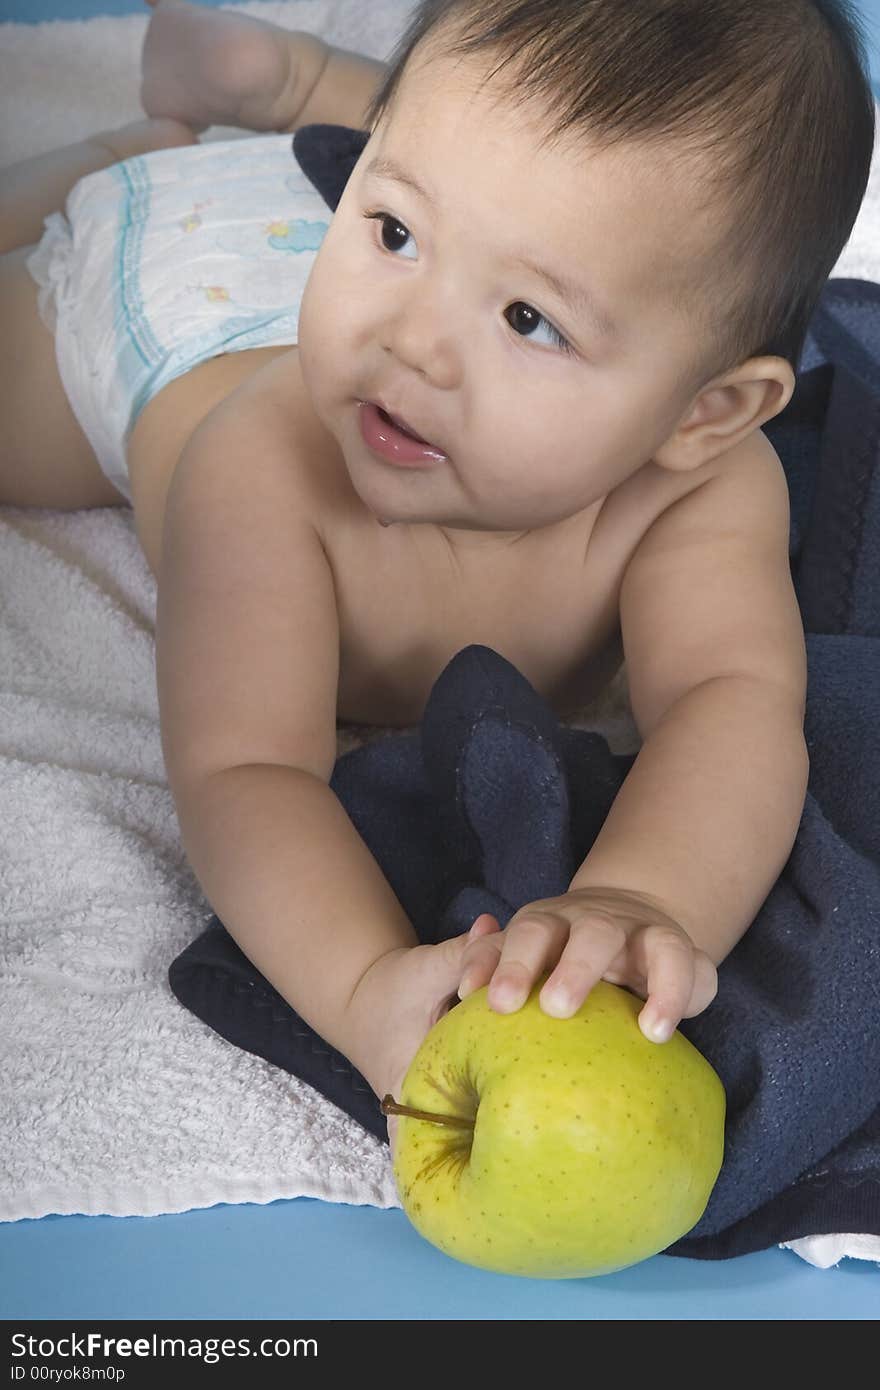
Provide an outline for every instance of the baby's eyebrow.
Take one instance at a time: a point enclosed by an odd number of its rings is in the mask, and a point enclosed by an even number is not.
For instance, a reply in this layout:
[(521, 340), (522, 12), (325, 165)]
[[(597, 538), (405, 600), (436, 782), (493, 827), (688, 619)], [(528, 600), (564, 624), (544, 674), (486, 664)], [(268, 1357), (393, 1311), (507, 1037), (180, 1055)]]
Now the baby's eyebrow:
[(370, 162), (365, 171), (366, 176), (372, 175), (393, 180), (409, 187), (436, 212), (437, 206), (435, 199), (415, 178), (390, 158), (377, 155)]
[[(523, 267), (545, 283), (562, 301), (577, 313), (590, 319), (601, 338), (613, 339), (619, 335), (619, 328), (586, 286), (553, 273), (525, 254), (516, 254), (509, 257), (510, 263)], [(436, 213), (438, 205), (432, 194), (411, 174), (390, 157), (376, 155), (366, 167), (365, 176), (372, 175), (401, 183), (413, 191)]]
[(512, 263), (524, 267), (541, 280), (567, 305), (573, 307), (576, 312), (591, 319), (599, 335), (604, 338), (612, 339), (618, 336), (618, 326), (609, 316), (586, 286), (556, 275), (526, 256), (517, 255), (510, 258)]

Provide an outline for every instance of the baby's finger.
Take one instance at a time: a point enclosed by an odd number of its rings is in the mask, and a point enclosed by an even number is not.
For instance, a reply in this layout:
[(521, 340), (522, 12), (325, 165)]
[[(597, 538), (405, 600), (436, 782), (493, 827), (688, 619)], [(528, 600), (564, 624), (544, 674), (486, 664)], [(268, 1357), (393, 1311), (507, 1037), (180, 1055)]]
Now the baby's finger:
[(516, 1011), (524, 1004), (537, 977), (555, 963), (569, 930), (569, 922), (553, 913), (536, 909), (519, 919), (513, 918), (505, 931), (501, 957), (489, 985), (489, 1005), (498, 1012), (507, 1013)]
[(468, 934), (473, 939), (483, 936), (488, 935), (501, 930), (498, 920), (491, 913), (481, 913), (474, 921)]
[(460, 1000), (487, 984), (492, 977), (500, 957), (504, 938), (499, 923), (491, 914), (483, 913), (475, 920), (468, 934), (468, 944), (465, 948), (461, 979), (458, 990)]
[(700, 949), (694, 949), (694, 982), (691, 997), (687, 1006), (683, 1013), (683, 1017), (693, 1017), (702, 1012), (715, 998), (718, 988), (718, 976), (717, 969), (708, 955)]
[(555, 969), (542, 989), (539, 1002), (544, 1012), (559, 1018), (571, 1017), (580, 1007), (590, 992), (620, 953), (627, 941), (626, 931), (619, 922), (590, 913), (576, 919), (571, 926), (569, 940)]
[(647, 1001), (639, 1016), (639, 1026), (644, 1035), (652, 1042), (661, 1043), (668, 1041), (687, 1009), (693, 991), (695, 973), (694, 950), (692, 943), (681, 934), (663, 927), (654, 927), (645, 931), (644, 946), (647, 969)]

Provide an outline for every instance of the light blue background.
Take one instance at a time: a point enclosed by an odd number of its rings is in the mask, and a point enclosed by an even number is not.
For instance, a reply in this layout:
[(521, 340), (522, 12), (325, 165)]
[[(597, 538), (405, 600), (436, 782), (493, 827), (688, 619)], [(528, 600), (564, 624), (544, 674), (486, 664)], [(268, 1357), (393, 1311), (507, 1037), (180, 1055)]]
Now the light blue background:
[(825, 1272), (811, 1267), (792, 1252), (777, 1248), (727, 1261), (695, 1261), (659, 1256), (615, 1275), (586, 1280), (538, 1281), (486, 1273), (449, 1259), (423, 1240), (400, 1212), (298, 1199), (264, 1206), (230, 1206), (155, 1218), (52, 1217), (0, 1226), (0, 1317), (7, 1319), (228, 1319), (701, 1320), (873, 1319), (880, 1315), (880, 1271), (874, 1263), (848, 1260)]
[[(614, 1276), (594, 1280), (534, 1281), (486, 1274), (450, 1260), (421, 1239), (400, 1212), (301, 1199), (264, 1205), (225, 1206), (150, 1219), (68, 1216), (0, 1225), (0, 1319), (231, 1319), (294, 1318), (344, 1319), (781, 1320), (873, 1319), (880, 1316), (880, 1270), (875, 1264), (850, 1260), (827, 1272), (814, 1269), (790, 1252), (776, 1248), (729, 1261), (689, 1261), (660, 1256)], [(0, 19), (26, 22), (142, 12), (141, 0), (0, 0)], [(872, 77), (880, 97), (880, 0), (861, 0), (872, 38)]]

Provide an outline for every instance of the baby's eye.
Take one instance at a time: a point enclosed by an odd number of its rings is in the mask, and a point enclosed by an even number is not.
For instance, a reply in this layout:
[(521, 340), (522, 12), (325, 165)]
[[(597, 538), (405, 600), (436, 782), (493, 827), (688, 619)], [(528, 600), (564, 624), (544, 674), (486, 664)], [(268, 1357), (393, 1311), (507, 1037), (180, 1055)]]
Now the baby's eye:
[(568, 353), (573, 353), (572, 347), (551, 323), (533, 307), (522, 301), (517, 301), (508, 307), (504, 312), (506, 318), (515, 332), (539, 342), (536, 332), (543, 324), (543, 330), (549, 337), (549, 345), (559, 348)]
[[(505, 315), (516, 333), (532, 338), (536, 338), (536, 332), (542, 324), (549, 339), (549, 345), (573, 355), (574, 349), (552, 323), (531, 306), (522, 301), (517, 301), (505, 310)], [(380, 236), (384, 249), (393, 254), (403, 251), (409, 241), (415, 244), (410, 232), (395, 216), (382, 211), (375, 211), (362, 214), (368, 220), (377, 220), (380, 224)], [(415, 259), (415, 254), (408, 252), (406, 258)]]
[[(362, 214), (369, 220), (378, 220), (380, 224), (380, 235), (383, 247), (388, 251), (394, 253), (401, 251), (408, 241), (414, 241), (407, 228), (393, 216), (384, 212), (379, 211)], [(407, 258), (415, 258), (413, 254), (407, 253)]]

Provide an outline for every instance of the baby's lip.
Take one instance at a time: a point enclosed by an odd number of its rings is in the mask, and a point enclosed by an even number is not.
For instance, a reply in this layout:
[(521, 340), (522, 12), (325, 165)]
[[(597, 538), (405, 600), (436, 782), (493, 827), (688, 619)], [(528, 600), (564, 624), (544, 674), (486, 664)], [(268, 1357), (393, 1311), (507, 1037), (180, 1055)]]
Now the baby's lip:
[(376, 399), (373, 403), (388, 416), (392, 423), (399, 427), (412, 436), (418, 441), (440, 452), (445, 452), (438, 444), (420, 434), (404, 417), (394, 412), (380, 400)]
[(379, 409), (383, 411), (393, 423), (415, 437), (427, 443), (409, 423), (402, 416), (391, 411), (388, 407), (384, 406), (381, 402), (377, 401), (376, 403)]

